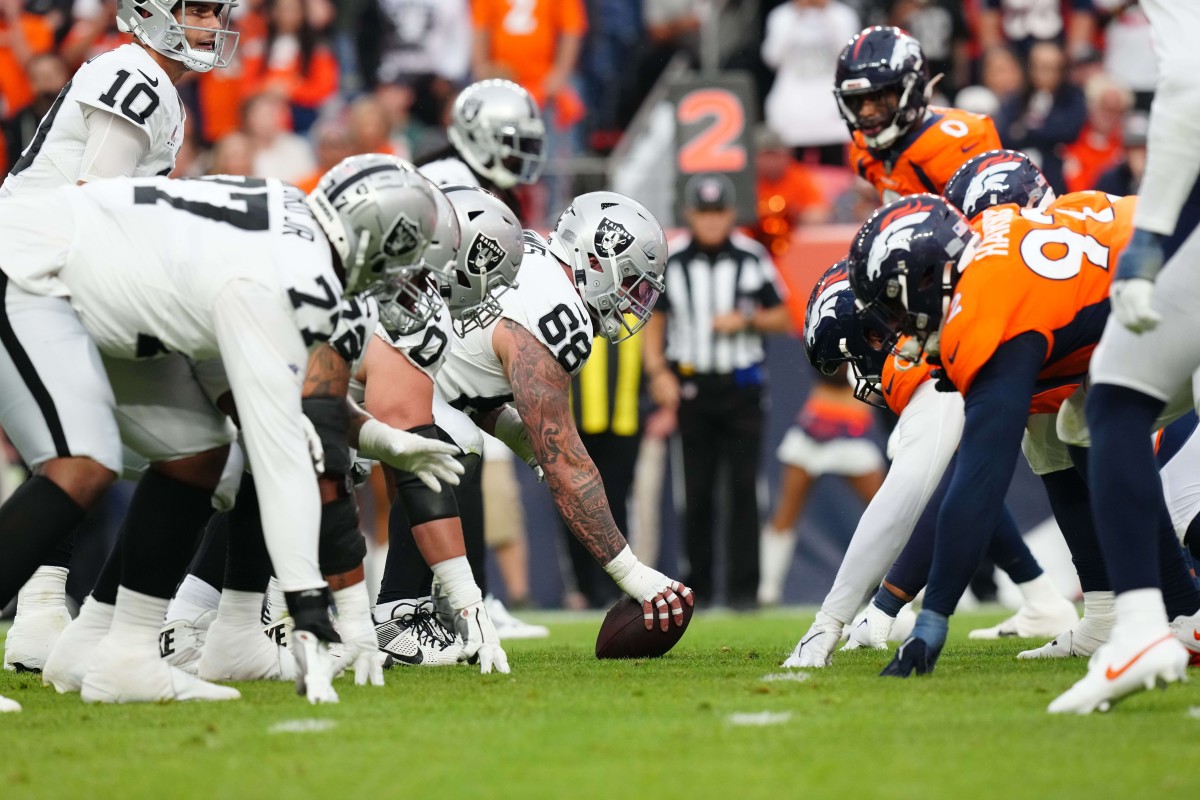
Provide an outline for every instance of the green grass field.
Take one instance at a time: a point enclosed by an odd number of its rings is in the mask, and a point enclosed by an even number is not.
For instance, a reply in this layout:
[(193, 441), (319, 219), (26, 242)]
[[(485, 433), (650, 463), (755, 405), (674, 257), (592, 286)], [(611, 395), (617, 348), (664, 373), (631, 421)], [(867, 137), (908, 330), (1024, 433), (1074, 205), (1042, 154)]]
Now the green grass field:
[[(24, 712), (0, 716), (0, 798), (458, 798), (695, 798), (790, 797), (988, 798), (992, 797), (1131, 798), (1194, 790), (1200, 758), (1200, 683), (1134, 696), (1106, 715), (1066, 719), (1045, 714), (1046, 704), (1082, 674), (1084, 662), (1017, 662), (1022, 642), (967, 642), (965, 631), (1000, 619), (999, 613), (964, 614), (953, 621), (956, 635), (932, 677), (902, 681), (875, 677), (889, 657), (879, 652), (838, 653), (833, 669), (812, 672), (805, 681), (769, 679), (812, 617), (799, 611), (749, 616), (699, 614), (676, 651), (655, 662), (597, 662), (591, 654), (599, 619), (528, 615), (553, 629), (548, 640), (510, 643), (511, 675), (480, 676), (473, 668), (392, 669), (385, 688), (359, 688), (339, 678), (340, 705), (310, 707), (286, 685), (244, 684), (242, 700), (225, 704), (99, 707), (41, 688), (39, 676), (1, 674), (0, 693), (22, 702)], [(734, 725), (731, 714), (772, 714), (770, 725)], [(287, 732), (297, 720), (313, 731)]]

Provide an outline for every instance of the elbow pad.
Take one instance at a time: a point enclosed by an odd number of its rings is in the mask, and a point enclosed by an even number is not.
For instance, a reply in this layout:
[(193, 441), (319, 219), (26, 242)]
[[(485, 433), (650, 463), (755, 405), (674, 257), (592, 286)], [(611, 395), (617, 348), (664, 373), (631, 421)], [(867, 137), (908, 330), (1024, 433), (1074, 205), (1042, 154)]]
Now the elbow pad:
[(351, 460), (348, 442), (350, 423), (349, 409), (345, 397), (322, 396), (302, 398), (302, 410), (317, 432), (324, 450), (325, 475), (344, 476), (351, 472)]

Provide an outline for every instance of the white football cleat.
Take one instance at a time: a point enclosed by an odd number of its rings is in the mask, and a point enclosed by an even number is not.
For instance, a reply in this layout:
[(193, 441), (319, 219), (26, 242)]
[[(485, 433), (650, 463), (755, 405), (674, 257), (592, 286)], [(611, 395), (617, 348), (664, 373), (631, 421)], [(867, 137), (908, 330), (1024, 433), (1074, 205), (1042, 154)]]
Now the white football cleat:
[(339, 698), (332, 685), (333, 667), (327, 643), (322, 641), (312, 632), (305, 630), (295, 630), (291, 638), (291, 645), (296, 663), (296, 693), (306, 697), (310, 704), (339, 703)]
[(831, 664), (832, 654), (840, 641), (843, 626), (835, 622), (829, 623), (815, 622), (799, 641), (792, 652), (782, 664), (782, 668), (824, 668)]
[(1159, 632), (1146, 636), (1115, 639), (1101, 646), (1089, 662), (1087, 674), (1066, 692), (1054, 700), (1048, 707), (1049, 713), (1064, 713), (1087, 714), (1095, 710), (1107, 711), (1121, 698), (1141, 690), (1185, 679), (1185, 673), (1189, 659), (1188, 652), (1171, 632)]
[(386, 655), (385, 666), (390, 667), (399, 664), (414, 666), (450, 666), (458, 664), (463, 654), (463, 642), (457, 634), (445, 627), (434, 612), (432, 603), (427, 597), (420, 600), (404, 600), (390, 607), (391, 618), (376, 624), (375, 631), (379, 649)]
[(0, 695), (0, 713), (5, 713), (20, 712), (22, 709), (21, 705), (15, 701)]
[(108, 633), (111, 626), (114, 613), (114, 606), (96, 601), (90, 595), (85, 601), (78, 616), (64, 631), (57, 641), (48, 658), (42, 674), (43, 686), (53, 686), (59, 694), (80, 692), (86, 674), (92, 663), (97, 646)]
[(1091, 657), (1105, 641), (1107, 641), (1111, 632), (1114, 618), (1108, 615), (1102, 618), (1085, 616), (1073, 627), (1057, 636), (1050, 642), (1040, 647), (1020, 652), (1016, 658), (1025, 659), (1084, 657)]
[(1058, 632), (1071, 629), (1080, 620), (1074, 604), (1062, 597), (1055, 597), (1024, 603), (1014, 615), (994, 626), (970, 631), (969, 638), (990, 640), (1009, 637), (1030, 638), (1054, 637)]
[(1192, 666), (1200, 666), (1200, 611), (1192, 615), (1175, 617), (1168, 626), (1173, 634), (1188, 651)]
[(42, 672), (50, 653), (61, 634), (73, 620), (65, 605), (46, 607), (36, 607), (25, 610), (20, 608), (6, 636), (3, 666), (5, 670), (21, 672)]
[(293, 681), (296, 677), (296, 663), (291, 652), (263, 634), (256, 619), (249, 620), (249, 625), (232, 624), (217, 618), (209, 627), (203, 649), (196, 664), (198, 676), (205, 680), (243, 681), (260, 680)]
[(502, 641), (506, 639), (525, 639), (544, 638), (549, 636), (549, 629), (544, 626), (525, 623), (512, 615), (498, 598), (489, 595), (484, 601), (488, 614), (494, 625), (498, 636)]
[(93, 662), (82, 683), (81, 696), (86, 703), (118, 703), (188, 701), (220, 701), (239, 699), (241, 694), (235, 689), (206, 682), (169, 665), (152, 649), (132, 646), (122, 637), (109, 634), (97, 647)]
[(850, 627), (848, 640), (841, 650), (851, 650), (860, 648), (879, 649), (888, 650), (888, 642), (896, 619), (887, 615), (873, 603), (869, 603), (866, 610), (853, 621)]
[(179, 619), (169, 621), (161, 628), (159, 642), (161, 657), (170, 665), (193, 675), (198, 674), (198, 666), (210, 627), (217, 618), (217, 609), (208, 609), (193, 620)]

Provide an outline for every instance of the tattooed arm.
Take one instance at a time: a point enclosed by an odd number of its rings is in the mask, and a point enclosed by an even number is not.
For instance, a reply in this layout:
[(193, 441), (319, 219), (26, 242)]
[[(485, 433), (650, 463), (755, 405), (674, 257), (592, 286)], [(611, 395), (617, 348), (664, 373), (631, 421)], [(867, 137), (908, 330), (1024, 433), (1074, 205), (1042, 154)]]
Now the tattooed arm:
[(515, 405), (529, 432), (535, 454), (544, 471), (555, 503), (573, 534), (601, 565), (611, 562), (628, 545), (613, 518), (599, 473), (580, 439), (569, 404), (570, 376), (543, 345), (527, 330), (511, 320), (502, 319), (493, 336), (493, 346), (505, 367), (513, 392)]

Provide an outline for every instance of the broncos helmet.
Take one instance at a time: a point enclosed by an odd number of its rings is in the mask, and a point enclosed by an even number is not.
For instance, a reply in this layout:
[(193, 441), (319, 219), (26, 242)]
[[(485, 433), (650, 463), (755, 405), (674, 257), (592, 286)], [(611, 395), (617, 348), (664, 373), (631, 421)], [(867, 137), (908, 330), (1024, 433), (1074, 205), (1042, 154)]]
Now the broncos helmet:
[(1025, 208), (1040, 208), (1054, 200), (1055, 195), (1042, 172), (1026, 154), (1012, 150), (993, 150), (976, 156), (967, 161), (957, 170), (945, 186), (943, 196), (971, 220), (987, 209), (999, 205), (1014, 203)]
[[(230, 29), (231, 9), (238, 5), (238, 0), (206, 0), (216, 7), (219, 27), (210, 29), (185, 23), (189, 0), (116, 0), (116, 23), (120, 32), (132, 34), (147, 47), (171, 59), (182, 62), (190, 71), (205, 72), (229, 65), (240, 34)], [(194, 48), (187, 40), (187, 31), (209, 31), (214, 35), (209, 49)], [(179, 13), (178, 20), (174, 13), (177, 6)]]
[(848, 363), (855, 380), (855, 398), (874, 406), (886, 407), (883, 396), (878, 387), (887, 352), (873, 346), (866, 336), (855, 305), (855, 297), (848, 280), (848, 259), (842, 259), (825, 272), (814, 287), (807, 306), (804, 328), (804, 348), (810, 363), (822, 374), (832, 377), (842, 363)]
[(885, 344), (889, 349), (901, 333), (912, 335), (922, 342), (937, 331), (959, 278), (964, 253), (977, 237), (962, 213), (942, 197), (930, 194), (917, 194), (897, 200), (878, 209), (859, 230), (852, 244), (848, 260), (851, 283), (864, 326), (886, 333)]
[[(880, 151), (889, 148), (923, 118), (927, 104), (930, 78), (926, 57), (917, 39), (899, 28), (876, 26), (865, 29), (850, 39), (838, 57), (833, 90), (842, 116), (850, 130), (861, 132), (870, 148)], [(860, 115), (866, 98), (880, 99), (893, 95), (895, 99), (894, 107), (867, 118)]]

